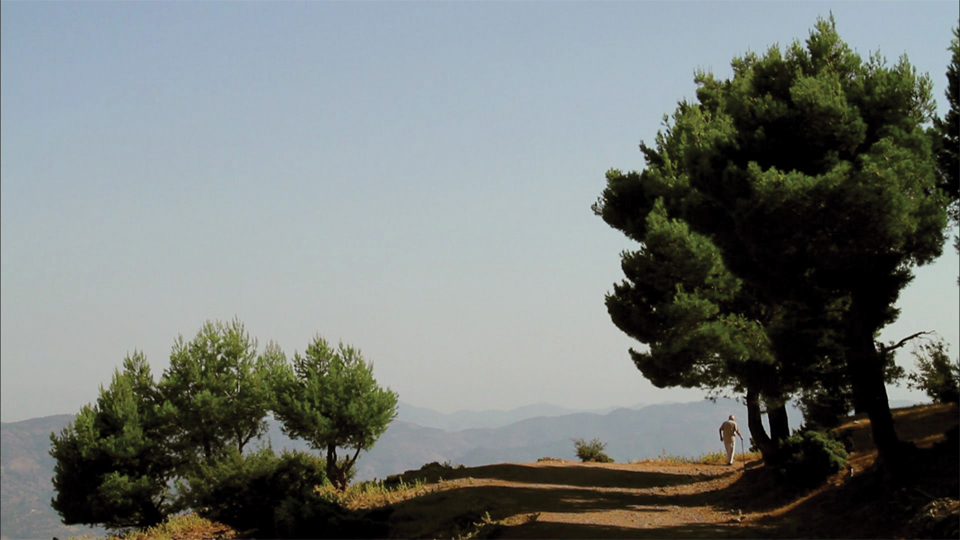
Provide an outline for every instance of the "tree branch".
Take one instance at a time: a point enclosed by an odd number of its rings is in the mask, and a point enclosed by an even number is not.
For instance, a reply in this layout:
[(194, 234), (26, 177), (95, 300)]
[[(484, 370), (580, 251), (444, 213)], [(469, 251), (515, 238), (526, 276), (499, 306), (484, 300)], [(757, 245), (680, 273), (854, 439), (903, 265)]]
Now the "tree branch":
[(879, 347), (882, 353), (884, 353), (900, 348), (910, 341), (924, 335), (934, 334), (936, 332), (930, 331), (920, 331), (902, 339), (894, 345), (888, 347), (879, 342)]
[(349, 460), (345, 469), (345, 470), (349, 470), (354, 465), (358, 458), (360, 452), (361, 452), (362, 448), (358, 447), (352, 459)]

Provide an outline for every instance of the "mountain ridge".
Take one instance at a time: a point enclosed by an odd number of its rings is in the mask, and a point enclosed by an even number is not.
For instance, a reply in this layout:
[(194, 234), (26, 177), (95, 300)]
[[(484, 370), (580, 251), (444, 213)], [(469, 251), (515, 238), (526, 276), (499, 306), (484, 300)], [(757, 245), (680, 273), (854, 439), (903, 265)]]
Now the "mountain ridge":
[[(425, 407), (420, 407), (402, 401), (398, 402), (398, 415), (397, 419), (427, 427), (431, 427), (453, 432), (468, 429), (490, 427), (501, 427), (529, 418), (559, 416), (584, 412), (604, 414), (620, 407), (616, 406), (598, 409), (573, 409), (546, 402), (540, 402), (505, 410), (479, 410), (463, 409), (448, 413), (444, 413)], [(645, 404), (638, 404), (628, 408), (641, 408)]]

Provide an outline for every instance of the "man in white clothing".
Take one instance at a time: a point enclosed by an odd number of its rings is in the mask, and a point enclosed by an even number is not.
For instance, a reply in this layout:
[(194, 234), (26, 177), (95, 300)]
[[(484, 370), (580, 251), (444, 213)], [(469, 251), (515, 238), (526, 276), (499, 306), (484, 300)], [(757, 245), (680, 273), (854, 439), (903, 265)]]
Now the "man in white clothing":
[(743, 438), (736, 423), (734, 415), (730, 415), (728, 420), (726, 421), (720, 426), (719, 431), (720, 437), (724, 444), (727, 453), (728, 465), (733, 465), (734, 461), (735, 447), (736, 447), (735, 436), (739, 436), (742, 444)]

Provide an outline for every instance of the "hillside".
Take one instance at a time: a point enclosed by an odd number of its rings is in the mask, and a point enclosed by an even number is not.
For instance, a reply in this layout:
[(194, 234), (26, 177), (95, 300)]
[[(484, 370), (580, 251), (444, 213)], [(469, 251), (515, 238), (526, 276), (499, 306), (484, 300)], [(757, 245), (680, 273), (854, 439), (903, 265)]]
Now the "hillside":
[[(651, 458), (662, 454), (688, 456), (695, 456), (720, 450), (715, 434), (719, 425), (730, 413), (742, 410), (743, 406), (733, 400), (720, 399), (715, 402), (704, 400), (696, 402), (649, 405), (640, 409), (617, 409), (605, 414), (580, 413), (557, 416), (530, 418), (498, 428), (470, 429), (453, 432), (419, 426), (398, 420), (393, 422), (371, 451), (362, 455), (357, 465), (358, 471), (357, 480), (380, 478), (430, 462), (458, 464), (471, 466), (502, 462), (529, 462), (544, 457), (575, 459), (572, 438), (598, 438), (607, 443), (606, 453), (618, 461)], [(798, 410), (790, 408), (791, 428), (799, 428), (802, 418)]]
[[(717, 450), (714, 442), (718, 415), (722, 418), (728, 404), (705, 402), (648, 406), (640, 410), (621, 409), (605, 414), (580, 413), (555, 417), (530, 418), (504, 427), (450, 432), (396, 421), (364, 460), (388, 472), (366, 476), (384, 477), (407, 469), (410, 482), (418, 478), (429, 482), (419, 495), (397, 502), (392, 520), (399, 536), (455, 536), (487, 514), (502, 534), (554, 535), (539, 528), (556, 520), (601, 520), (588, 526), (563, 530), (574, 536), (636, 536), (641, 534), (715, 535), (720, 530), (679, 524), (676, 529), (637, 532), (640, 524), (647, 529), (664, 520), (682, 519), (685, 512), (699, 515), (697, 523), (734, 519), (731, 512), (750, 528), (723, 533), (735, 537), (883, 537), (849, 530), (836, 535), (844, 520), (821, 522), (837, 508), (859, 525), (875, 511), (886, 518), (906, 503), (918, 512), (929, 497), (914, 491), (890, 493), (870, 471), (876, 454), (871, 450), (868, 420), (852, 416), (848, 421), (857, 448), (850, 461), (858, 472), (851, 480), (839, 476), (824, 490), (802, 497), (778, 490), (759, 463), (750, 463), (746, 470), (649, 459), (663, 455), (696, 456)], [(10, 538), (76, 537), (88, 530), (62, 527), (48, 504), (53, 463), (47, 454), (49, 434), (73, 419), (65, 415), (3, 425), (3, 536)], [(957, 424), (956, 406), (926, 406), (895, 410), (898, 433), (927, 447), (944, 438), (944, 431)], [(957, 442), (946, 459), (923, 456), (922, 493), (957, 498)], [(571, 437), (598, 438), (609, 443), (608, 451), (620, 464), (588, 465), (573, 462)], [(638, 522), (633, 526), (597, 525), (618, 516)], [(422, 464), (431, 462), (465, 464), (464, 468), (436, 466), (420, 471)], [(804, 529), (816, 523), (816, 530)], [(646, 458), (643, 462), (623, 463)]]
[[(357, 481), (382, 478), (432, 462), (472, 465), (532, 461), (544, 456), (573, 459), (572, 437), (599, 437), (609, 443), (608, 454), (619, 460), (651, 457), (665, 452), (677, 455), (696, 455), (716, 450), (713, 434), (721, 419), (741, 406), (734, 401), (720, 400), (716, 403), (705, 401), (648, 406), (641, 409), (618, 409), (605, 414), (593, 413), (564, 414), (568, 409), (542, 404), (505, 411), (462, 411), (446, 414), (421, 408), (402, 407), (400, 414), (370, 452), (364, 454), (358, 463)], [(49, 504), (53, 494), (51, 481), (54, 463), (48, 452), (50, 434), (63, 428), (73, 419), (73, 415), (60, 415), (2, 424), (2, 498), (0, 502), (0, 533), (5, 538), (44, 538), (77, 536), (86, 532), (103, 532), (81, 527), (64, 527)], [(271, 420), (267, 438), (273, 447), (308, 450), (306, 445), (283, 435), (277, 422)], [(499, 426), (452, 431), (410, 423), (410, 418), (450, 428), (464, 426)]]
[(0, 456), (0, 533), (3, 538), (44, 538), (78, 536), (89, 533), (102, 534), (102, 529), (75, 526), (69, 527), (62, 525), (57, 514), (49, 505), (54, 495), (51, 481), (55, 462), (48, 452), (50, 445), (50, 434), (59, 431), (74, 419), (74, 415), (57, 415), (18, 422), (2, 424)]
[[(349, 508), (373, 512), (385, 519), (389, 538), (911, 538), (957, 538), (960, 534), (958, 409), (956, 404), (923, 406), (893, 411), (899, 437), (914, 442), (918, 448), (909, 482), (895, 486), (885, 481), (875, 463), (877, 453), (870, 440), (870, 422), (864, 417), (850, 417), (840, 430), (849, 430), (854, 445), (850, 460), (855, 473), (839, 472), (818, 489), (803, 491), (777, 484), (773, 471), (752, 454), (731, 468), (711, 461), (692, 463), (668, 458), (627, 463), (587, 464), (549, 458), (530, 463), (503, 463), (471, 467), (453, 467), (432, 463), (390, 480), (401, 489), (389, 492), (354, 489), (344, 498)], [(191, 530), (191, 539), (247, 537), (213, 524)]]
[(920, 447), (909, 485), (890, 487), (875, 468), (876, 451), (870, 440), (869, 419), (853, 416), (840, 428), (852, 432), (854, 447), (850, 460), (855, 474), (839, 473), (821, 487), (805, 494), (775, 484), (771, 470), (754, 460), (734, 467), (652, 460), (623, 464), (583, 464), (562, 460), (452, 468), (435, 465), (404, 474), (406, 482), (426, 481), (415, 496), (393, 503), (393, 537), (451, 537), (473, 532), (492, 538), (871, 538), (958, 537), (958, 506), (958, 413), (956, 404), (914, 407), (894, 411), (898, 435)]
[[(599, 438), (608, 444), (606, 452), (617, 461), (650, 458), (661, 454), (695, 456), (719, 450), (714, 435), (720, 422), (730, 413), (742, 410), (743, 406), (734, 400), (719, 400), (649, 405), (639, 409), (620, 408), (606, 413), (587, 413), (557, 414), (565, 409), (547, 405), (532, 406), (509, 411), (463, 412), (446, 415), (425, 409), (403, 407), (397, 420), (392, 423), (371, 450), (362, 454), (357, 464), (356, 481), (379, 479), (432, 462), (459, 464), (470, 466), (501, 462), (528, 462), (545, 456), (569, 459), (575, 459), (572, 438)], [(285, 437), (276, 422), (271, 422), (267, 435), (273, 447), (310, 450), (305, 443)], [(410, 422), (412, 418), (439, 425), (471, 425), (502, 422), (514, 417), (521, 420), (499, 427), (467, 429), (452, 431)], [(803, 419), (798, 409), (789, 408), (791, 428), (798, 428)], [(542, 416), (524, 417), (539, 412)]]

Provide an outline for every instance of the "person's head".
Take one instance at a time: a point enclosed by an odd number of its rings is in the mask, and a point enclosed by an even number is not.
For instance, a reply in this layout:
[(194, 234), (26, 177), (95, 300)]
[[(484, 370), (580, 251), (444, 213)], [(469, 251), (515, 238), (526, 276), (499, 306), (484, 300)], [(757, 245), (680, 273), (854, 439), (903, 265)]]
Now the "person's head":
[(735, 420), (735, 416), (734, 415), (730, 415), (729, 418), (730, 421), (734, 421)]

